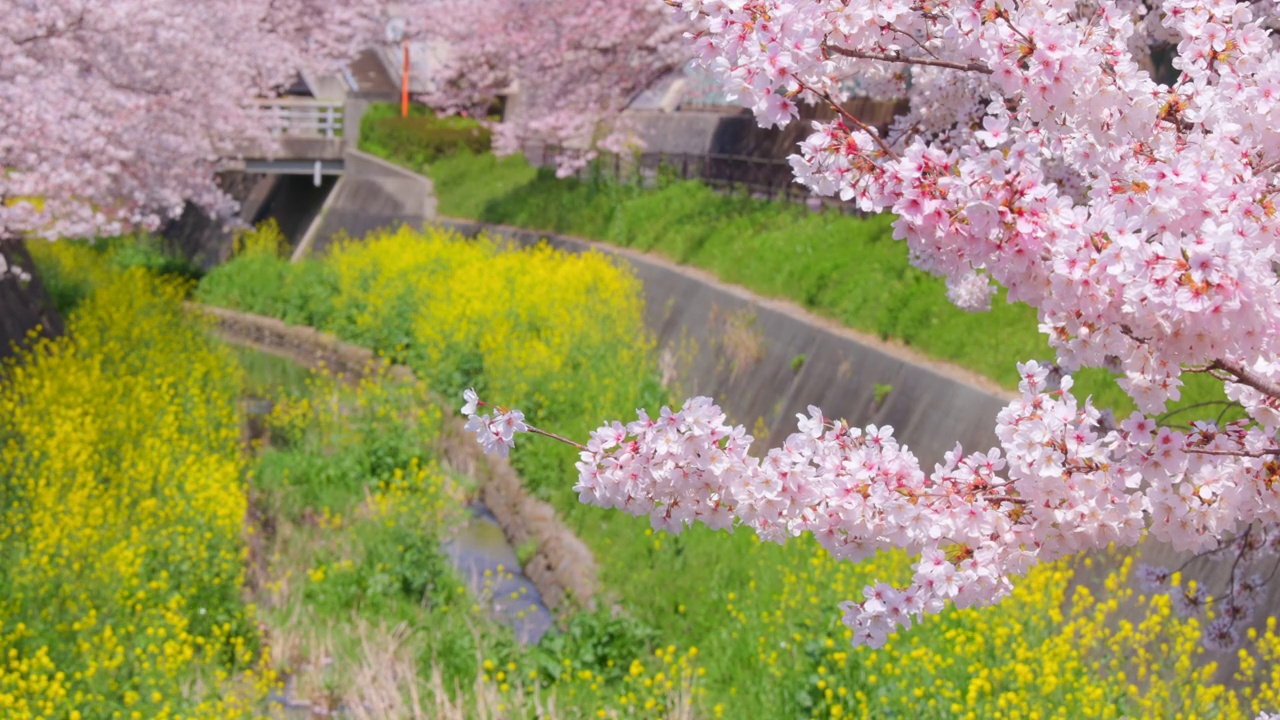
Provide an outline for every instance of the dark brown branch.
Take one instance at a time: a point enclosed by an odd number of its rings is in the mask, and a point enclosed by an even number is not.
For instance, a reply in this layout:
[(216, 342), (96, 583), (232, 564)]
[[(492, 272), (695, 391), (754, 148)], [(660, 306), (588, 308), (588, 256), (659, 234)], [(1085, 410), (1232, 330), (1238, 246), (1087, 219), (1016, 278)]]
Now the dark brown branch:
[(1228, 373), (1234, 381), (1252, 388), (1274, 399), (1280, 400), (1280, 386), (1259, 375), (1243, 365), (1233, 361), (1220, 359), (1213, 361), (1207, 368), (1211, 370), (1217, 369)]
[(1239, 548), (1232, 563), (1227, 587), (1225, 589), (1223, 595), (1233, 594), (1235, 590), (1235, 582), (1237, 569), (1241, 561), (1248, 550), (1247, 546), (1250, 535), (1253, 529), (1252, 525), (1246, 527), (1245, 532), (1234, 540), (1239, 543)]
[(836, 112), (843, 118), (865, 132), (873, 138), (880, 147), (881, 151), (887, 156), (895, 160), (899, 157), (881, 136), (877, 130), (864, 123), (838, 103), (828, 92), (819, 93), (801, 82), (800, 88), (818, 95)]
[(1280, 448), (1274, 448), (1265, 450), (1253, 451), (1222, 451), (1191, 448), (1184, 448), (1184, 452), (1191, 454), (1195, 454), (1211, 456), (1259, 458), (1273, 456), (1280, 456)]
[(825, 50), (830, 53), (856, 59), (861, 59), (913, 65), (938, 67), (967, 72), (974, 72), (991, 75), (993, 71), (986, 66), (976, 63), (966, 63), (904, 55), (899, 51), (883, 54), (870, 53), (842, 48), (838, 46), (825, 45)]
[(82, 9), (74, 20), (64, 24), (62, 28), (46, 27), (41, 31), (29, 36), (12, 40), (14, 46), (22, 46), (55, 38), (81, 30), (84, 26), (85, 14)]
[(890, 23), (887, 27), (894, 32), (906, 37), (916, 44), (916, 46), (926, 53), (932, 58), (936, 60), (941, 60), (937, 55), (913, 35), (902, 30)]
[(1280, 167), (1280, 160), (1277, 160), (1265, 165), (1262, 167), (1254, 170), (1254, 175), (1259, 176)]

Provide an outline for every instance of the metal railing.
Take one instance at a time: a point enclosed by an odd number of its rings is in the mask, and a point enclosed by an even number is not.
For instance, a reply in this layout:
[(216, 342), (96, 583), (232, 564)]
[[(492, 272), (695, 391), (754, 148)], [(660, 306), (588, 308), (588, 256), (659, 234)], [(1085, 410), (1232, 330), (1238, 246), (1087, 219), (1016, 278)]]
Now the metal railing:
[[(649, 187), (656, 186), (663, 178), (696, 180), (723, 192), (744, 192), (755, 198), (801, 203), (814, 210), (823, 209), (855, 215), (864, 215), (854, 203), (815, 195), (807, 188), (795, 181), (794, 171), (787, 159), (708, 153), (646, 153), (635, 156), (604, 155), (578, 173), (580, 180), (600, 179)], [(555, 162), (556, 147), (538, 148), (530, 158), (540, 160), (539, 165), (546, 166)]]
[(330, 139), (341, 137), (344, 129), (344, 109), (343, 102), (300, 98), (281, 98), (257, 101), (255, 107), (272, 136), (285, 135), (319, 137)]

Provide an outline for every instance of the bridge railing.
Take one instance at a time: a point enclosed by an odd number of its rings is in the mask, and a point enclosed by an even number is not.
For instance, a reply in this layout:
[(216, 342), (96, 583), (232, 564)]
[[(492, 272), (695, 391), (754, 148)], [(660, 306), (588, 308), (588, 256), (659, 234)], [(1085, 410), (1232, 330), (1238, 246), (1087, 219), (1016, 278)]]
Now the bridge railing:
[(297, 136), (322, 137), (328, 139), (341, 137), (344, 129), (344, 109), (342, 101), (333, 101), (298, 98), (279, 98), (281, 99), (261, 100), (256, 103), (256, 108), (268, 130), (274, 136), (288, 135)]

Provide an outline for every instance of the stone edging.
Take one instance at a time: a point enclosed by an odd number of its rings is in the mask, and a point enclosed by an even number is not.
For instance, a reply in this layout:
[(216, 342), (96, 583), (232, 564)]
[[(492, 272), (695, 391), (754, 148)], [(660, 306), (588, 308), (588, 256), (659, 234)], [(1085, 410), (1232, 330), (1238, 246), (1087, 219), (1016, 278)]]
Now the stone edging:
[[(590, 549), (558, 518), (552, 505), (530, 495), (507, 460), (484, 455), (479, 445), (462, 429), (464, 424), (447, 402), (441, 402), (443, 425), (439, 448), (443, 462), (455, 471), (474, 477), (480, 489), (480, 499), (495, 517), (509, 543), (517, 548), (532, 541), (537, 548), (523, 569), (540, 594), (545, 605), (560, 614), (577, 606), (593, 607), (597, 583), (597, 568)], [(370, 366), (387, 364), (369, 349), (341, 341), (333, 335), (309, 327), (289, 325), (277, 319), (188, 302), (187, 309), (214, 319), (220, 335), (227, 341), (281, 356), (309, 367), (323, 365), (353, 378), (368, 373)], [(391, 376), (412, 381), (416, 377), (406, 365), (391, 365), (385, 369)]]

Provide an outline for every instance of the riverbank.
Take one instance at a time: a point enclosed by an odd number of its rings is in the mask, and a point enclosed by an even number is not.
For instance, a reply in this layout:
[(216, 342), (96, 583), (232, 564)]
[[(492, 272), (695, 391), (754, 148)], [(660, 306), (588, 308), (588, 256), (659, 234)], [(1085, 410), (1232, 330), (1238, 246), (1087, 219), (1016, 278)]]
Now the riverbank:
[[(566, 489), (572, 482), (571, 464), (531, 464), (540, 474), (534, 493), (544, 493), (599, 561), (601, 595), (622, 617), (578, 614), (557, 641), (589, 636), (595, 639), (560, 657), (596, 658), (587, 675), (602, 691), (634, 677), (680, 667), (696, 684), (692, 702), (706, 714), (760, 719), (794, 715), (883, 717), (911, 713), (937, 718), (1031, 716), (1164, 718), (1178, 713), (1243, 718), (1240, 710), (1272, 692), (1263, 675), (1248, 676), (1229, 688), (1215, 679), (1215, 656), (1201, 647), (1199, 621), (1174, 616), (1168, 596), (1143, 595), (1130, 580), (1131, 561), (1096, 567), (1092, 558), (1038, 567), (1020, 582), (1014, 594), (996, 607), (947, 612), (895, 637), (882, 650), (851, 649), (835, 608), (875, 579), (901, 583), (912, 561), (902, 554), (880, 555), (855, 565), (833, 560), (805, 537), (782, 546), (758, 542), (748, 533), (724, 534), (694, 527), (677, 536), (651, 532), (647, 520), (580, 505)], [(347, 272), (342, 281), (308, 297), (308, 313), (324, 307), (329, 324), (350, 339), (360, 335), (381, 343), (379, 354), (436, 358), (444, 315), (470, 319), (456, 322), (471, 345), (451, 346), (449, 362), (468, 359), (478, 387), (513, 348), (527, 350), (555, 337), (556, 322), (577, 328), (579, 320), (553, 313), (554, 321), (516, 343), (502, 317), (520, 314), (529, 303), (498, 303), (503, 297), (524, 298), (525, 287), (558, 288), (583, 280), (581, 271), (557, 276), (554, 283), (528, 278), (505, 296), (483, 281), (483, 274), (497, 275), (518, 258), (557, 258), (550, 248), (514, 250), (484, 240), (468, 242), (433, 229), (420, 234), (404, 228), (351, 242), (325, 258), (292, 264), (271, 255), (241, 258), (226, 266), (224, 283), (278, 273), (274, 296), (256, 301), (276, 304), (299, 279)], [(598, 381), (563, 385), (569, 399), (589, 388), (594, 399), (629, 392)], [(618, 298), (607, 282), (578, 295), (590, 319), (601, 298)], [(512, 456), (519, 467), (522, 453), (544, 452), (547, 442), (523, 438)], [(1277, 638), (1263, 632), (1248, 657), (1266, 658)], [(533, 398), (538, 412), (554, 412), (534, 391), (517, 396), (487, 391), (488, 398)], [(637, 648), (650, 648), (663, 660), (619, 663)], [(443, 259), (453, 255), (484, 258), (479, 265), (457, 265)], [(469, 347), (492, 347), (496, 355), (470, 354)], [(569, 366), (568, 378), (586, 377), (582, 366)], [(509, 388), (528, 381), (514, 375), (503, 378)], [(1075, 578), (1095, 574), (1103, 579), (1084, 585)], [(455, 375), (436, 372), (440, 383), (457, 382)], [(593, 345), (573, 349), (595, 359)], [(581, 262), (600, 260), (590, 253), (578, 257)]]

